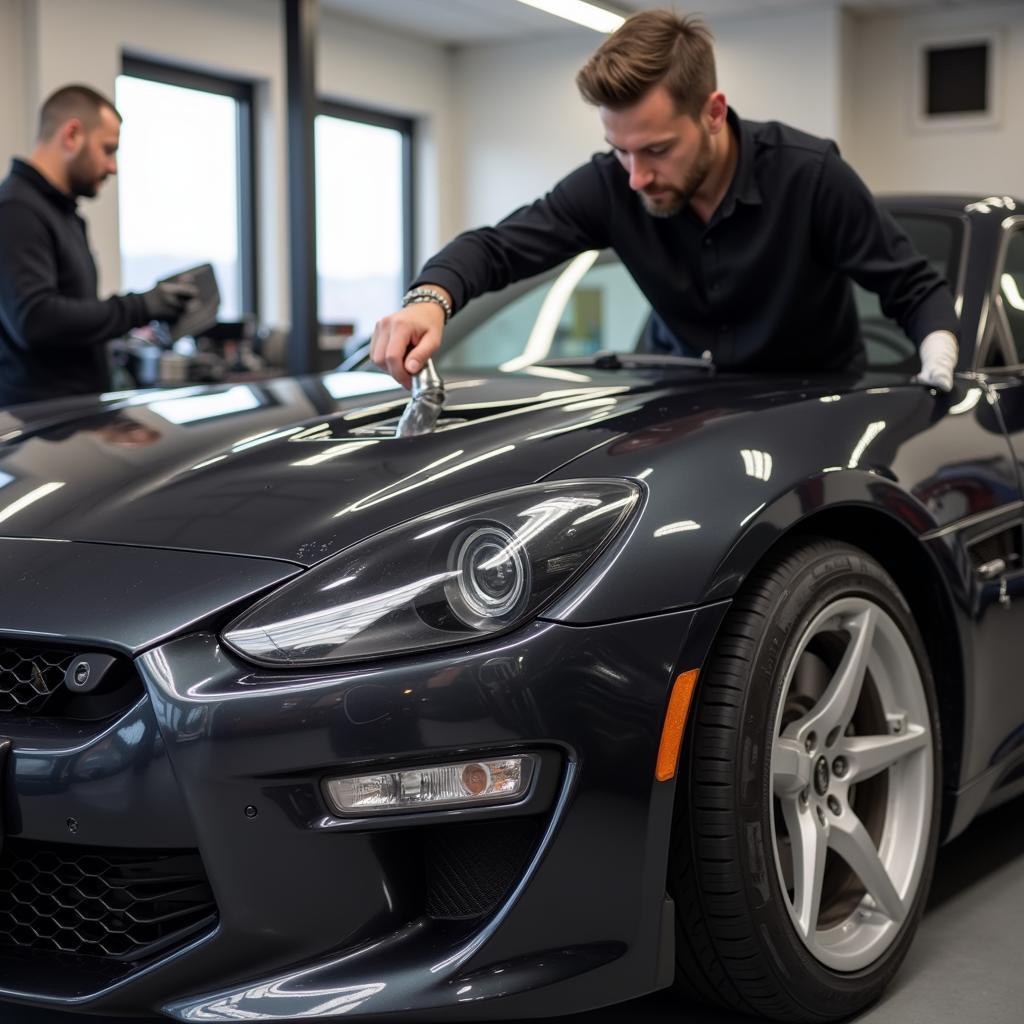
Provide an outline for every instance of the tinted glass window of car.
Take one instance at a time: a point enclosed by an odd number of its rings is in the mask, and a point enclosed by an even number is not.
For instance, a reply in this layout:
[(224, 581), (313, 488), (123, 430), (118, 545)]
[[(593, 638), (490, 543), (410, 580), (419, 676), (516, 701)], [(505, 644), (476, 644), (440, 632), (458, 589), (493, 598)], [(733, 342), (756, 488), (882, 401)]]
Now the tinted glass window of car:
[[(869, 367), (877, 368), (916, 370), (917, 358), (916, 346), (895, 321), (885, 316), (882, 311), (878, 295), (854, 283), (854, 296), (866, 347)], [(952, 217), (910, 214), (896, 214), (895, 219), (908, 236), (915, 249), (925, 256), (932, 268), (942, 275), (953, 289), (958, 274), (962, 229), (960, 221)]]
[(998, 290), (1010, 329), (1018, 362), (1024, 363), (1024, 230), (1019, 229), (1011, 235), (997, 283)]
[(442, 348), (440, 367), (450, 369), (494, 367), (511, 370), (548, 358), (585, 357), (602, 350), (634, 352), (651, 307), (619, 261), (594, 264), (596, 253), (583, 253), (558, 275), (518, 296), (449, 347)]

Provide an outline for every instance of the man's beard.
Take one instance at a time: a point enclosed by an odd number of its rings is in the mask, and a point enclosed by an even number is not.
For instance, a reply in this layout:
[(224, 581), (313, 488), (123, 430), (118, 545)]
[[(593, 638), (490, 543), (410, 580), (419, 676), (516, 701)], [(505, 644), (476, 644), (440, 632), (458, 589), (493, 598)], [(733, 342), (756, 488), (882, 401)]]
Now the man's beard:
[(97, 178), (89, 166), (88, 157), (83, 149), (71, 162), (68, 166), (68, 178), (71, 195), (75, 197), (83, 197), (92, 198), (96, 196), (99, 184), (103, 181), (105, 177)]
[(661, 190), (664, 194), (655, 201), (642, 191), (638, 194), (647, 213), (657, 218), (671, 217), (685, 209), (696, 192), (704, 183), (710, 172), (713, 156), (710, 133), (703, 129), (701, 143), (692, 166), (681, 188), (668, 187)]

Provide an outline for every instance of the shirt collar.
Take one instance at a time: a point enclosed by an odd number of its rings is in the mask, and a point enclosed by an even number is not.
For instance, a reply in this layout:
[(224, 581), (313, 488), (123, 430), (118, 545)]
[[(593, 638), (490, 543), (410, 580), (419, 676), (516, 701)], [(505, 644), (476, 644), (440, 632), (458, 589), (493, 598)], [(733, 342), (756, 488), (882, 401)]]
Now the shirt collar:
[(36, 168), (26, 161), (13, 157), (10, 173), (28, 182), (59, 208), (68, 212), (77, 212), (77, 200), (57, 188), (39, 172)]
[(732, 214), (736, 201), (749, 205), (760, 205), (762, 199), (755, 173), (755, 140), (749, 124), (738, 116), (734, 109), (730, 107), (727, 112), (727, 123), (732, 128), (738, 147), (738, 158), (733, 180), (722, 204), (722, 213), (724, 217)]

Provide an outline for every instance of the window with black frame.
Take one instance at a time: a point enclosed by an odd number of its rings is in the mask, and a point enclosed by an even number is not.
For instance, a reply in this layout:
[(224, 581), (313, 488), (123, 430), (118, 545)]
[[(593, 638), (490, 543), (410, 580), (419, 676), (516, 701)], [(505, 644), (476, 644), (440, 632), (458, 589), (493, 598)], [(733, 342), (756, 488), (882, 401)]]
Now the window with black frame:
[(207, 261), (213, 265), (221, 296), (220, 319), (231, 321), (257, 312), (255, 166), (253, 131), (254, 85), (126, 56), (116, 87), (116, 104), (124, 120), (119, 153), (119, 209), (122, 288), (142, 292), (158, 279)]
[(320, 347), (325, 347), (333, 333), (339, 349), (348, 337), (364, 338), (371, 334), (376, 319), (396, 309), (413, 270), (413, 122), (407, 118), (323, 101), (315, 122), (316, 217), (319, 319), (324, 328)]

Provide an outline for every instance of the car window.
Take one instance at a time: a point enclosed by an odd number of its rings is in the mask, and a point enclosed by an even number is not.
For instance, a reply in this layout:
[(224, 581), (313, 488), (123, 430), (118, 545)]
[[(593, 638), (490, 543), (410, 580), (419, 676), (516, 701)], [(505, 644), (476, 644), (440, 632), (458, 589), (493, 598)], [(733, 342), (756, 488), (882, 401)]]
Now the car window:
[(1017, 230), (1011, 235), (997, 282), (998, 290), (1006, 316), (1018, 362), (1024, 363), (1024, 230)]
[[(875, 368), (916, 368), (917, 349), (898, 324), (883, 313), (878, 295), (854, 283), (854, 297), (867, 352), (868, 366)], [(962, 231), (959, 221), (953, 218), (927, 215), (897, 214), (895, 219), (908, 236), (915, 249), (926, 257), (931, 267), (944, 277), (951, 287), (955, 287)]]
[(586, 357), (602, 350), (634, 352), (651, 308), (620, 261), (597, 262), (598, 253), (591, 251), (574, 258), (554, 279), (548, 279), (515, 298), (483, 322), (442, 350), (440, 366), (449, 369), (495, 367), (511, 371), (547, 358)]

